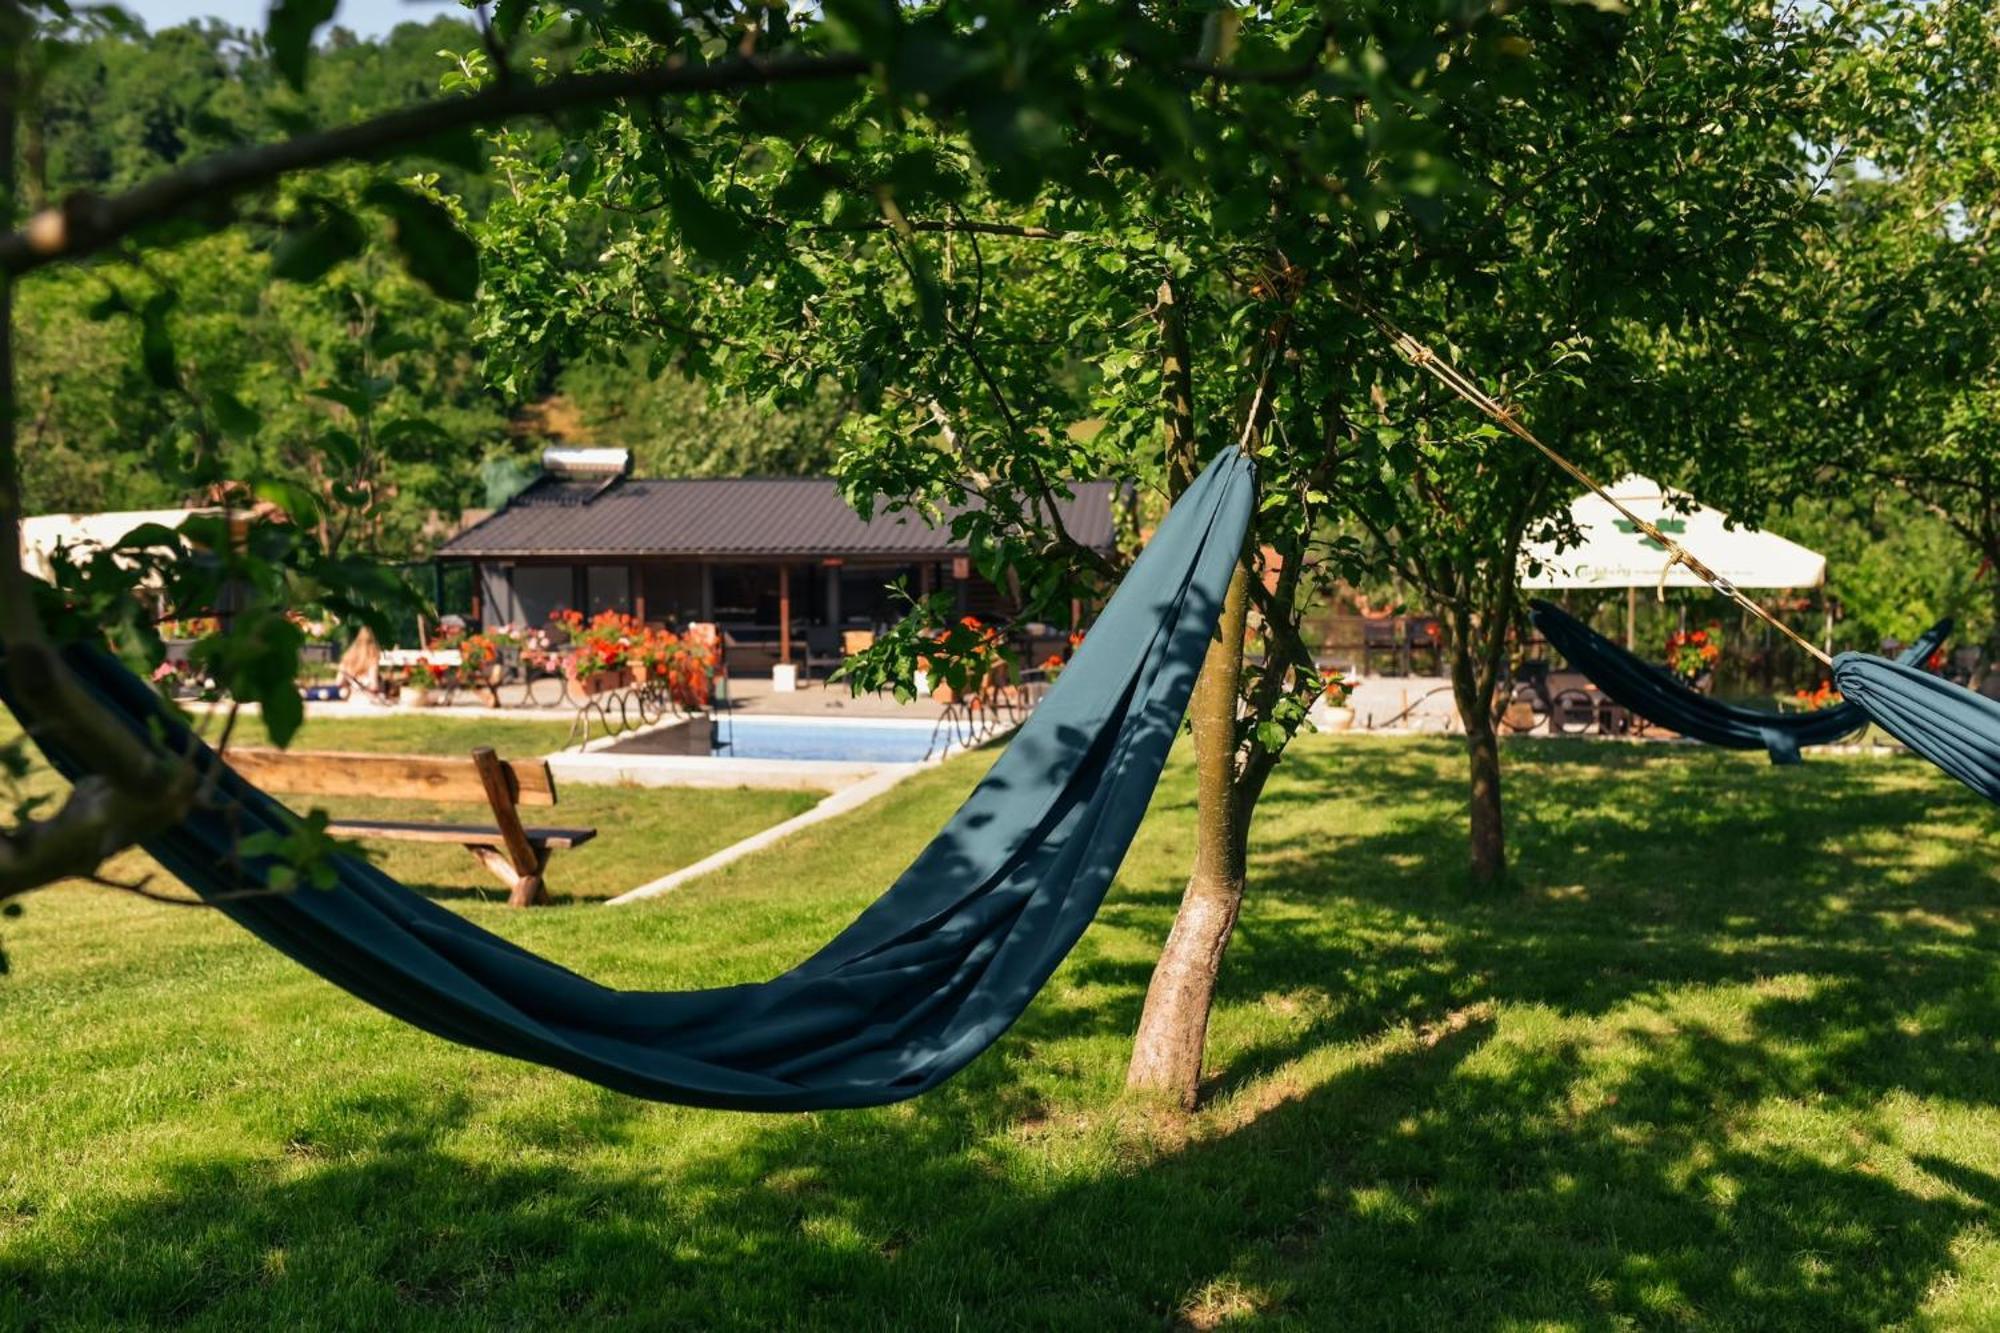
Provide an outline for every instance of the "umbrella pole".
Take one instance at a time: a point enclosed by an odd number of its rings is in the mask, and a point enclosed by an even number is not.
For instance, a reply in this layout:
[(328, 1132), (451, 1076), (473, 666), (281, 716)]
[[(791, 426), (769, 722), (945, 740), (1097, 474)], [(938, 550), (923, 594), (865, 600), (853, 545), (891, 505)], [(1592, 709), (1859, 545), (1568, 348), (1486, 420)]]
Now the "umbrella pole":
[(1635, 650), (1636, 644), (1635, 626), (1636, 626), (1637, 586), (1629, 586), (1626, 591), (1625, 648), (1629, 651)]

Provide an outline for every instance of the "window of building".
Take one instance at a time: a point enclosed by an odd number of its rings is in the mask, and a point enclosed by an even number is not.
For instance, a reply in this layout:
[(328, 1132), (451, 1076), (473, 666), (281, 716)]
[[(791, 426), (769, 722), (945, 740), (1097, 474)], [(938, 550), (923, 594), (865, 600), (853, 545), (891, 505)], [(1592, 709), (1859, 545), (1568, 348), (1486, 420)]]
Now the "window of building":
[(586, 613), (593, 616), (608, 610), (630, 615), (632, 609), (631, 569), (625, 565), (593, 565), (586, 568)]

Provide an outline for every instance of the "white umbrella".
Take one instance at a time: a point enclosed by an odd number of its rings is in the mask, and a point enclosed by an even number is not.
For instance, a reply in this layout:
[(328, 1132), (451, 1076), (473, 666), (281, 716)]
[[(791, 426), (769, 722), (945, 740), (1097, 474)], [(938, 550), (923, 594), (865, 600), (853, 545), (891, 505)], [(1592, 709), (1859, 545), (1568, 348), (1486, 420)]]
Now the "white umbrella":
[(78, 548), (79, 554), (87, 555), (91, 549), (111, 546), (142, 526), (155, 524), (175, 530), (192, 515), (220, 513), (217, 509), (162, 509), (154, 510), (39, 515), (22, 519), (22, 565), (31, 573), (45, 580), (53, 580), (53, 559), (58, 546)]
[[(1622, 504), (1658, 527), (1722, 577), (1742, 588), (1815, 588), (1825, 581), (1826, 557), (1774, 533), (1730, 526), (1726, 515), (1634, 473), (1608, 489)], [(1627, 646), (1631, 646), (1631, 629), (1637, 588), (1707, 586), (1683, 564), (1670, 564), (1667, 552), (1599, 496), (1587, 493), (1572, 501), (1569, 511), (1582, 540), (1561, 549), (1554, 541), (1527, 543), (1521, 554), (1521, 586), (1530, 589), (1628, 589)]]

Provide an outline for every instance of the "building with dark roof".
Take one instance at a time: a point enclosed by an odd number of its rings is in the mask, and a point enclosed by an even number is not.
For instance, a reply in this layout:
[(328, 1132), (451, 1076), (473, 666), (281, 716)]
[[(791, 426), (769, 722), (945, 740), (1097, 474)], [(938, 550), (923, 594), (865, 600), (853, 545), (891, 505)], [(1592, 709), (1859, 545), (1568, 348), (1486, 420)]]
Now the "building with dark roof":
[[(716, 622), (740, 645), (765, 644), (784, 653), (801, 633), (874, 628), (900, 614), (888, 587), (900, 580), (912, 594), (955, 587), (963, 611), (989, 616), (1008, 615), (1016, 599), (977, 575), (947, 522), (934, 527), (913, 514), (878, 512), (866, 521), (847, 504), (830, 478), (632, 479), (622, 450), (565, 450), (545, 455), (545, 474), (494, 514), (447, 541), (436, 554), (441, 559), (475, 566), (476, 617), (486, 624), (543, 625), (557, 609), (620, 610), (652, 623)], [(1115, 483), (1084, 483), (1060, 507), (1064, 526), (1077, 541), (1108, 552), (1115, 548), (1121, 492)]]

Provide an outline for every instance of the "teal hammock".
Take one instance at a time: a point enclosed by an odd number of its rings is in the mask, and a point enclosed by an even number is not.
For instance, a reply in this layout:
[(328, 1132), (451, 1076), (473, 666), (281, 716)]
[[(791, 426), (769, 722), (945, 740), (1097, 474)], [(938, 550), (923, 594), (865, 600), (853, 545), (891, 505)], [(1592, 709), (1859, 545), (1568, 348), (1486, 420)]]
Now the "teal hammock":
[[(1834, 706), (1800, 713), (1779, 714), (1727, 704), (1691, 689), (1666, 669), (1641, 659), (1546, 601), (1531, 602), (1531, 620), (1553, 647), (1614, 701), (1649, 721), (1705, 743), (1740, 750), (1766, 749), (1774, 764), (1800, 763), (1800, 747), (1829, 744), (1860, 730), (1870, 719), (1862, 704), (1850, 700)], [(1912, 667), (1922, 664), (1949, 638), (1954, 624), (1945, 617), (1900, 654), (1899, 662)]]
[[(144, 846), (162, 865), (220, 911), (308, 968), (389, 1014), (452, 1041), (553, 1067), (630, 1095), (703, 1107), (779, 1111), (876, 1105), (916, 1096), (951, 1076), (997, 1040), (1026, 1008), (1093, 919), (1146, 810), (1180, 723), (1241, 551), (1253, 505), (1253, 466), (1230, 448), (1181, 497), (1111, 599), (1072, 662), (965, 803), (895, 883), (816, 955), (768, 982), (677, 992), (618, 990), (598, 984), (465, 921), (355, 857), (336, 858), (337, 888), (264, 894), (270, 863), (231, 864), (244, 836), (288, 827), (294, 818), (269, 797), (221, 767), (217, 802)], [(86, 687), (138, 732), (157, 725), (175, 751), (192, 740), (149, 687), (96, 648), (75, 648), (70, 658)], [(51, 764), (72, 780), (92, 771), (89, 757), (42, 743)], [(213, 751), (192, 743), (205, 771), (221, 765)]]
[(1843, 653), (1834, 658), (1834, 683), (1846, 699), (1860, 706), (1871, 719), (1902, 742), (1987, 799), (2000, 804), (2000, 702), (1906, 664), (1855, 653)]

